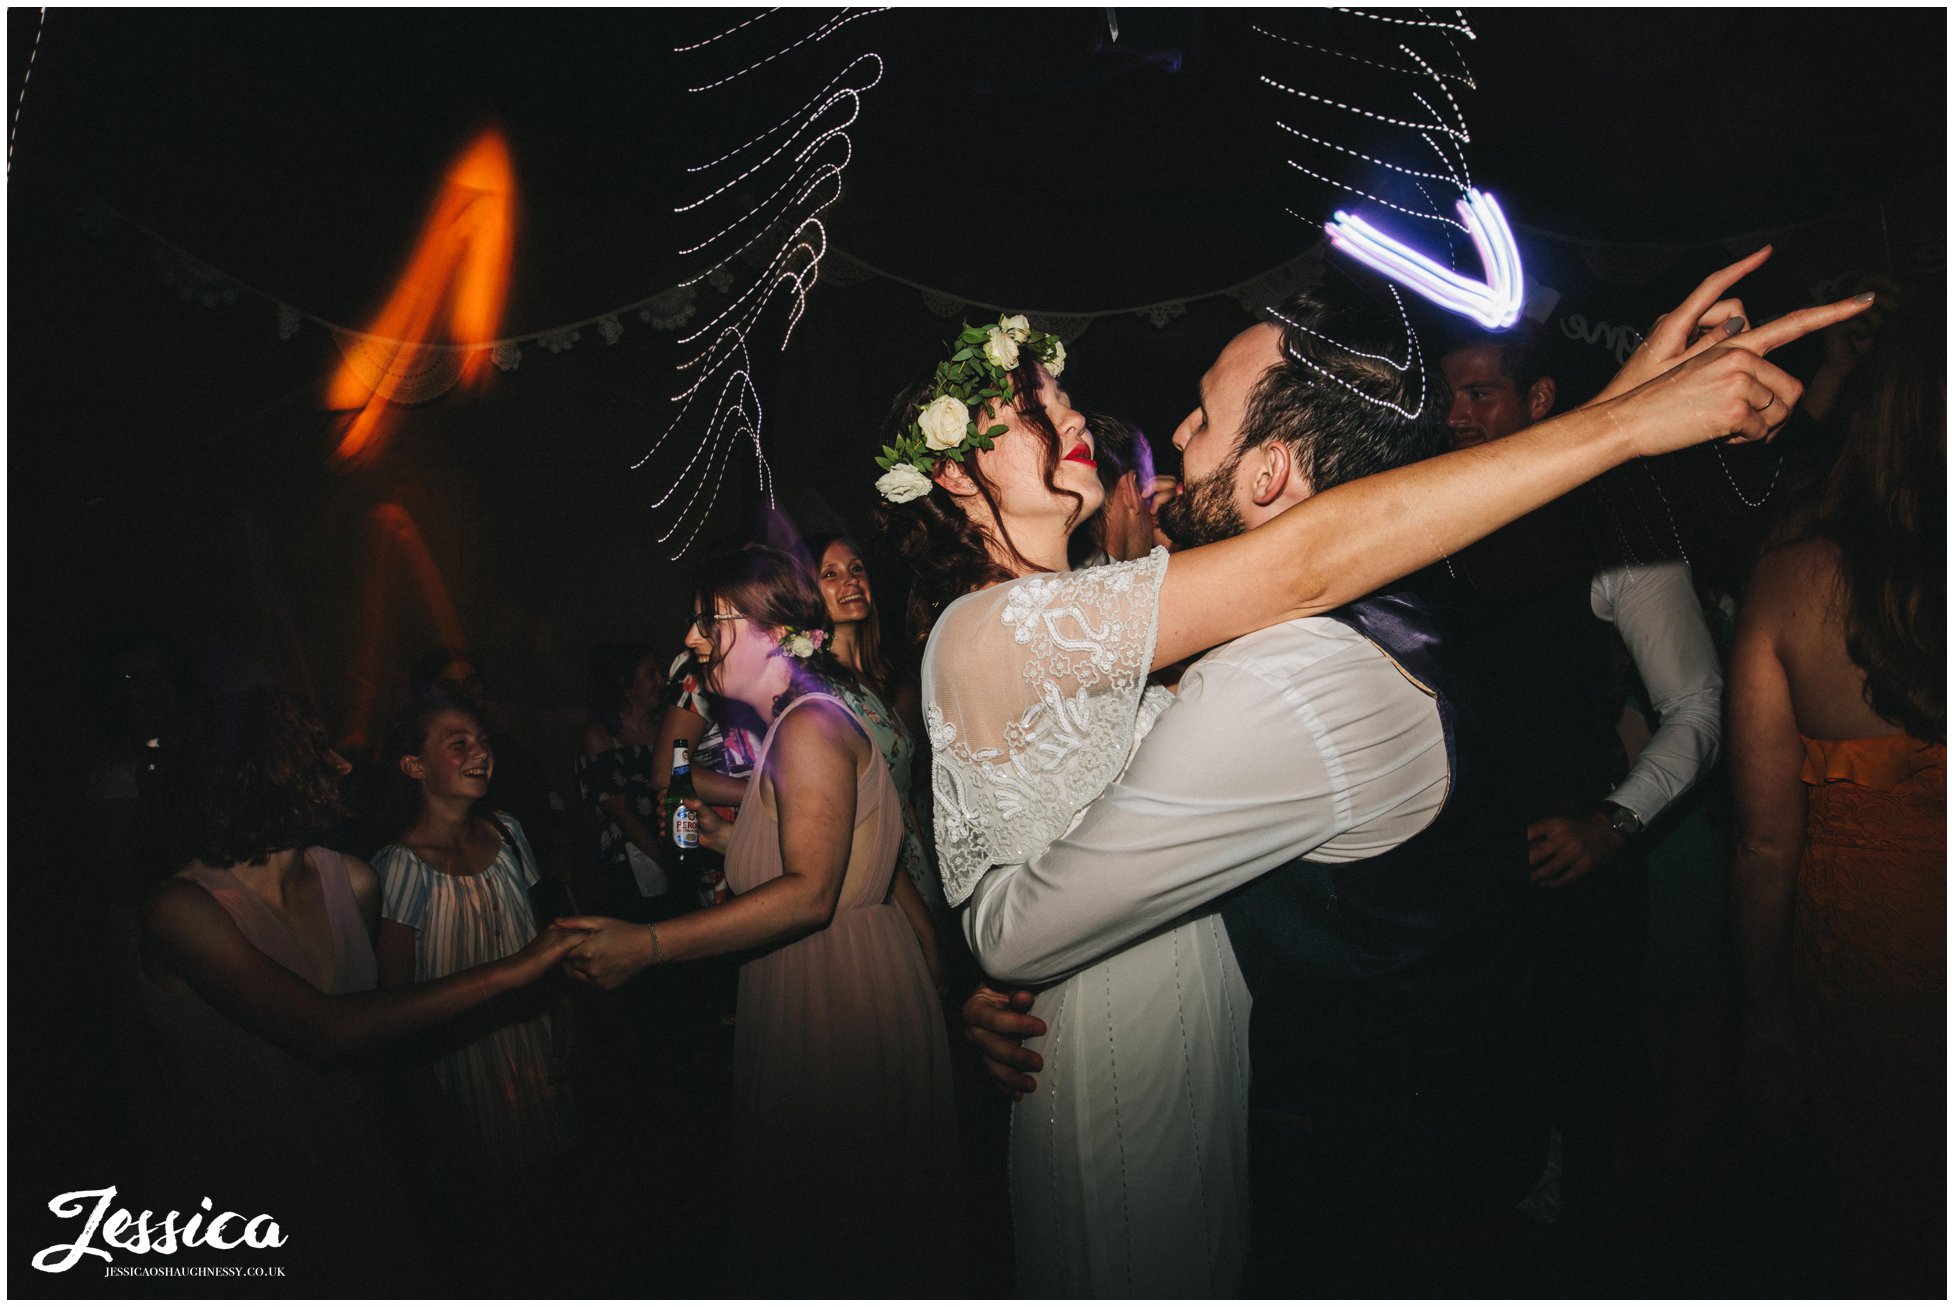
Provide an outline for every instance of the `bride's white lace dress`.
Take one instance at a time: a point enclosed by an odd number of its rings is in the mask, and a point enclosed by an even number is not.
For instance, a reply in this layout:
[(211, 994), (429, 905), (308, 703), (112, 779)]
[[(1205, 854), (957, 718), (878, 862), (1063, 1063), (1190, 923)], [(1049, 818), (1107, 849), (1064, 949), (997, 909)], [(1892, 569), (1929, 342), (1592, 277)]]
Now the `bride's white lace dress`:
[[(1034, 1297), (1207, 1297), (1233, 1294), (1239, 1286), (1248, 1230), (1245, 1119), (1249, 999), (1217, 913), (1207, 911), (1170, 925), (1041, 991), (1032, 1012), (1047, 1023), (1038, 1091), (1016, 1105), (1012, 1119), (1011, 1182), (1019, 1293)], [(939, 862), (949, 903), (962, 905), (990, 869), (1023, 862), (1067, 832), (1085, 807), (1117, 777), (1168, 696), (1146, 685), (1158, 624), (1157, 599), (1168, 556), (1159, 549), (1145, 559), (1075, 572), (1029, 576), (964, 597), (947, 607), (933, 629), (923, 663), (923, 689), (932, 750)]]

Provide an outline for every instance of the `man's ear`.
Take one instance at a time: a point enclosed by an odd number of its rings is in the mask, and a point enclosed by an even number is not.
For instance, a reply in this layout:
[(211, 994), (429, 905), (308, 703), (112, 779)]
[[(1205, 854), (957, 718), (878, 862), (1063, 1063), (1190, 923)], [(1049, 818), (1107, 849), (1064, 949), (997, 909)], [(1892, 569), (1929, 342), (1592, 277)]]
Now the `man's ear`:
[(977, 493), (976, 483), (961, 463), (948, 457), (939, 460), (931, 476), (932, 481), (952, 496), (965, 497)]
[(1552, 409), (1556, 395), (1556, 385), (1553, 377), (1543, 376), (1529, 386), (1527, 394), (1527, 407), (1530, 421), (1537, 422), (1545, 418)]
[(417, 780), (424, 779), (425, 773), (424, 765), (419, 757), (411, 755), (407, 755), (400, 758), (398, 765), (401, 771), (411, 779)]
[(1292, 453), (1287, 444), (1278, 439), (1270, 439), (1261, 443), (1244, 461), (1249, 471), (1248, 493), (1253, 503), (1260, 507), (1266, 507), (1288, 494), (1302, 489)]
[(1123, 506), (1129, 514), (1137, 515), (1142, 507), (1142, 496), (1138, 486), (1137, 472), (1129, 470), (1120, 477), (1114, 488), (1114, 496), (1121, 500)]

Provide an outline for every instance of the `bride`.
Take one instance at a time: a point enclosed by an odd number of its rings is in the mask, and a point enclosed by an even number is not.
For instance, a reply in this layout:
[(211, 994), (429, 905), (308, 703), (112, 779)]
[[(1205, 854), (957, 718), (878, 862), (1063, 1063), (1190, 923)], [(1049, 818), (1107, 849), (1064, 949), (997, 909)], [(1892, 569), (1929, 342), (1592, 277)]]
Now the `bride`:
[[(1316, 496), (1254, 531), (1209, 546), (1068, 573), (1066, 539), (1102, 502), (1087, 425), (1059, 384), (1065, 347), (1018, 316), (963, 331), (930, 382), (903, 397), (899, 428), (882, 455), (880, 526), (912, 568), (911, 634), (928, 640), (922, 667), (941, 873), (948, 902), (960, 906), (990, 869), (1016, 866), (1058, 838), (1118, 774), (1167, 699), (1148, 673), (1253, 630), (1330, 610), (1433, 562), (1620, 463), (1722, 437), (1769, 438), (1798, 399), (1799, 383), (1759, 357), (1763, 351), (1856, 309), (1833, 305), (1733, 339), (1727, 333), (1742, 307), (1721, 293), (1760, 261), (1753, 257), (1712, 276), (1666, 320), (1594, 404), (1500, 441), (1354, 481)], [(1204, 910), (1128, 945), (1039, 993), (1031, 1011), (1042, 1023), (1043, 1084), (1013, 1110), (1011, 1176), (1019, 1293), (1029, 1296), (1228, 1296), (1239, 1287), (1247, 1225), (1244, 1123), (1248, 998), (1216, 913)], [(1206, 395), (1189, 424), (1238, 423), (1248, 398)], [(1444, 405), (1413, 391), (1410, 410), (1438, 422)]]

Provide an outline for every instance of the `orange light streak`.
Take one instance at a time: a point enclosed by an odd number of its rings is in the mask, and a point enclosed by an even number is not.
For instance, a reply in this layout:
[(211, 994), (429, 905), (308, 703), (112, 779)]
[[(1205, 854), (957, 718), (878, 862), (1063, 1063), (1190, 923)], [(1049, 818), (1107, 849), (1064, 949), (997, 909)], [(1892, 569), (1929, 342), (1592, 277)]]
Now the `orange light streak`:
[[(466, 384), (483, 378), (506, 299), (513, 253), (515, 193), (511, 159), (501, 134), (491, 130), (476, 140), (447, 173), (413, 253), (388, 302), (372, 322), (355, 358), (344, 361), (326, 390), (325, 407), (337, 410), (357, 409), (333, 457), (350, 466), (372, 459), (385, 444), (390, 402), (408, 402), (403, 392), (450, 371), (453, 378), (436, 380), (436, 394), (455, 382)], [(444, 341), (434, 338), (438, 323), (445, 326)]]
[(368, 512), (368, 565), (364, 578), (359, 613), (360, 647), (352, 679), (356, 694), (345, 742), (350, 748), (364, 748), (370, 739), (380, 665), (392, 628), (389, 612), (393, 578), (400, 559), (407, 560), (444, 646), (465, 649), (467, 642), (450, 593), (411, 515), (398, 504), (383, 501)]

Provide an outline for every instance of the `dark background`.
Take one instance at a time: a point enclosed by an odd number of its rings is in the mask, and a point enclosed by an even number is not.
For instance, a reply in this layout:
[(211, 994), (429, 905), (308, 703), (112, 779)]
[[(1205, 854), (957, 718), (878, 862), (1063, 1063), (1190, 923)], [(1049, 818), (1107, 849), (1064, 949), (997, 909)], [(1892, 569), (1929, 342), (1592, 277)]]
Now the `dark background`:
[[(361, 622), (362, 589), (381, 556), (366, 515), (388, 501), (412, 516), (507, 719), (568, 786), (586, 652), (596, 640), (643, 637), (677, 649), (687, 571), (656, 538), (673, 520), (648, 507), (681, 472), (680, 443), (628, 470), (672, 419), (677, 337), (626, 314), (615, 345), (588, 328), (562, 353), (527, 343), (519, 367), (400, 414), (393, 442), (371, 467), (339, 472), (326, 459), (345, 420), (318, 407), (339, 353), (315, 319), (361, 327), (391, 290), (443, 169), (484, 125), (500, 125), (513, 153), (521, 215), (504, 333), (523, 336), (641, 301), (704, 269), (675, 253), (701, 234), (673, 209), (699, 192), (684, 170), (771, 126), (863, 50), (887, 60), (885, 81), (864, 96), (842, 200), (823, 216), (836, 258), (782, 355), (767, 343), (755, 359), (779, 504), (806, 531), (867, 522), (874, 446), (891, 396), (928, 369), (959, 322), (1005, 307), (1070, 321), (1074, 397), (1139, 422), (1162, 452), (1208, 360), (1251, 316), (1224, 291), (1303, 253), (1318, 235), (1284, 208), (1322, 216), (1333, 201), (1288, 167), (1277, 116), (1302, 121), (1257, 75), (1295, 73), (1257, 23), (1299, 39), (1335, 38), (1337, 19), (1306, 12), (1122, 10), (1114, 43), (1102, 9), (907, 10), (866, 16), (713, 92), (686, 92), (811, 34), (831, 11), (781, 11), (699, 51), (676, 55), (755, 11), (51, 10), (9, 9), (9, 86), (19, 95), (8, 195), (12, 1073), (17, 1208), (110, 1175), (119, 1110), (68, 959), (90, 923), (68, 917), (87, 745), (83, 673), (95, 640), (117, 627), (155, 628), (191, 655), (227, 645), (250, 653), (349, 732), (361, 702), (388, 710), (436, 624), (406, 569), (395, 568), (379, 630)], [(1533, 278), (1561, 293), (1543, 328), (1564, 345), (1563, 394), (1599, 384), (1612, 365), (1602, 324), (1643, 326), (1707, 271), (1773, 236), (1781, 252), (1748, 292), (1764, 317), (1836, 292), (1865, 272), (1936, 286), (1944, 280), (1945, 14), (1938, 9), (1471, 11), (1471, 170), (1515, 219)], [(1710, 520), (1750, 513), (1700, 461), (1643, 474), (1668, 495), (1624, 494), (1623, 516), (1645, 551), (1659, 552), (1672, 504)], [(702, 540), (753, 528), (755, 463), (737, 450)], [(1731, 454), (1730, 481), (1754, 492), (1775, 474), (1770, 451)], [(309, 315), (290, 340), (277, 333), (279, 302)], [(1186, 301), (1160, 324), (1123, 309)], [(894, 577), (877, 562), (884, 611), (899, 608)], [(725, 300), (701, 286), (695, 327)], [(222, 275), (196, 281), (171, 246)], [(22, 1151), (22, 1122), (52, 1146)]]

